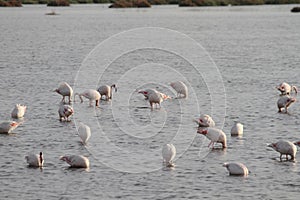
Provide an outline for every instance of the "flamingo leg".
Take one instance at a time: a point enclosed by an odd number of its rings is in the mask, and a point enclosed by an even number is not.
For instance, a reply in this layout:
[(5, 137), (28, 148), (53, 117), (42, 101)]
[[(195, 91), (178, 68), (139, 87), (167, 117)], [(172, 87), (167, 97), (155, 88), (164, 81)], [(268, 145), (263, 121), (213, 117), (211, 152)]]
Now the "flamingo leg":
[(280, 161), (282, 161), (282, 154), (280, 154)]
[(211, 141), (208, 146), (209, 148), (210, 146), (213, 142)]

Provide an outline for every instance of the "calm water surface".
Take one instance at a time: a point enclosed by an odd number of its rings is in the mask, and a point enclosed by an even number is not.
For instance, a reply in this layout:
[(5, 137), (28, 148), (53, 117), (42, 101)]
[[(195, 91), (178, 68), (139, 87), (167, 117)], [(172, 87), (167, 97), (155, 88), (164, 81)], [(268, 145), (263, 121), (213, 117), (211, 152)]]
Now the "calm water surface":
[[(296, 156), (296, 162), (278, 162), (279, 154), (267, 148), (266, 144), (282, 139), (299, 140), (300, 114), (299, 101), (291, 106), (288, 114), (278, 114), (276, 103), (278, 96), (275, 86), (283, 81), (300, 87), (300, 56), (300, 15), (289, 12), (293, 5), (209, 8), (179, 8), (175, 6), (160, 6), (149, 9), (108, 9), (106, 5), (73, 5), (68, 8), (48, 8), (44, 6), (25, 6), (21, 8), (0, 8), (1, 35), (0, 64), (1, 121), (9, 119), (14, 104), (21, 103), (28, 107), (23, 124), (10, 135), (0, 135), (0, 157), (1, 197), (11, 199), (191, 199), (281, 199), (299, 199), (300, 155)], [(158, 27), (184, 34), (203, 46), (198, 56), (209, 55), (218, 68), (222, 81), (221, 88), (210, 88), (205, 79), (209, 71), (196, 71), (186, 59), (174, 53), (156, 49), (138, 49), (116, 57), (104, 73), (98, 74), (99, 65), (92, 65), (86, 77), (77, 75), (84, 60), (99, 43), (116, 34), (139, 27)], [(61, 97), (51, 91), (62, 81), (68, 81), (77, 92), (103, 84), (118, 84), (119, 90), (110, 102), (101, 102), (100, 108), (89, 107), (86, 100), (82, 105), (77, 100), (73, 105), (76, 113), (70, 123), (59, 123), (57, 111)], [(164, 93), (175, 96), (174, 91), (166, 84), (179, 77), (186, 81), (191, 92), (188, 99), (175, 99), (163, 102), (161, 109), (150, 110), (148, 104), (134, 90), (149, 87), (156, 87)], [(196, 127), (192, 120), (201, 113), (214, 113), (216, 125), (226, 133), (229, 146), (225, 151), (207, 149), (209, 141), (204, 137), (196, 134)], [(92, 164), (89, 170), (69, 169), (65, 163), (58, 160), (62, 154), (81, 154), (87, 156)], [(176, 168), (171, 170), (162, 167), (161, 149), (162, 144), (173, 142), (177, 149)], [(247, 165), (251, 173), (248, 177), (230, 177), (222, 164), (231, 161), (240, 161)], [(28, 168), (23, 157), (28, 153), (44, 151), (45, 165), (43, 170)], [(92, 136), (87, 147), (80, 145), (75, 126), (80, 120), (91, 126)], [(182, 45), (182, 53), (195, 53), (185, 41), (171, 37), (168, 41), (162, 41), (162, 45)], [(230, 138), (230, 130), (235, 120), (244, 123), (244, 135), (240, 138)], [(211, 99), (211, 94), (219, 89), (224, 93), (219, 95), (222, 104)], [(111, 48), (126, 48), (124, 41), (113, 41)], [(105, 48), (105, 53), (96, 58), (100, 60), (114, 53)], [(44, 15), (52, 9), (60, 15), (54, 16)], [(98, 78), (92, 85), (90, 81), (95, 74)], [(138, 35), (132, 35), (131, 40), (135, 41)]]

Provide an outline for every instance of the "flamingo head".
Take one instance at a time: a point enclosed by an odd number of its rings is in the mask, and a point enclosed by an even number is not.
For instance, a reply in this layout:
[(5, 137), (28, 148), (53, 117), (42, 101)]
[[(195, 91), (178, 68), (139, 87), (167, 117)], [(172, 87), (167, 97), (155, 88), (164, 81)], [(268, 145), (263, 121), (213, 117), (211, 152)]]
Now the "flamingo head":
[(14, 121), (10, 123), (10, 126), (12, 127), (16, 127), (20, 124)]
[(171, 99), (171, 97), (167, 95), (163, 94), (162, 97), (164, 100)]
[(225, 167), (228, 167), (228, 163), (225, 163), (221, 166)]
[(68, 116), (73, 114), (74, 112), (73, 108), (69, 107), (65, 108), (64, 111), (65, 115), (67, 115)]
[(274, 149), (276, 149), (276, 143), (272, 143), (267, 145), (269, 146), (267, 147), (270, 147)]
[(209, 132), (208, 131), (207, 129), (199, 129), (198, 128), (197, 133), (204, 135), (205, 135)]
[(296, 141), (298, 142), (294, 142), (295, 145), (300, 147), (300, 141)]
[(112, 87), (110, 88), (114, 88), (116, 93), (117, 91), (117, 86), (114, 84), (110, 86)]
[(144, 95), (148, 95), (148, 92), (146, 91), (141, 90), (137, 92), (140, 93)]

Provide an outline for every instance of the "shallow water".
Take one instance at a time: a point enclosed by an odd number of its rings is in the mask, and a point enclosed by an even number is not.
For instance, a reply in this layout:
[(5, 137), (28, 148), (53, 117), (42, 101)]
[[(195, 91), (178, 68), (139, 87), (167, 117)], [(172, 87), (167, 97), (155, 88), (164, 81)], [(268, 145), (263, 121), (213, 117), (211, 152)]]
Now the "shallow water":
[[(296, 199), (299, 193), (299, 154), (294, 162), (279, 162), (279, 154), (265, 146), (280, 139), (299, 140), (299, 102), (294, 103), (289, 109), (289, 114), (278, 114), (276, 103), (279, 96), (275, 86), (284, 81), (299, 87), (300, 37), (299, 15), (289, 12), (293, 5), (208, 8), (179, 8), (175, 6), (155, 6), (150, 9), (107, 9), (107, 5), (73, 5), (68, 8), (49, 8), (42, 6), (25, 6), (21, 8), (0, 8), (1, 37), (0, 62), (1, 100), (2, 108), (0, 114), (2, 120), (10, 119), (10, 113), (16, 103), (26, 104), (28, 108), (22, 125), (9, 135), (0, 135), (1, 193), (2, 198), (43, 199), (184, 199), (230, 199), (234, 198), (253, 199)], [(73, 104), (75, 112), (70, 123), (59, 122), (57, 110), (61, 97), (52, 91), (63, 81), (68, 81), (77, 93), (104, 84), (117, 84), (118, 92), (113, 94), (112, 102), (101, 101), (100, 108), (89, 107), (86, 99), (82, 105), (77, 99)], [(196, 125), (191, 121), (201, 113), (207, 113), (213, 116), (217, 127), (222, 128), (227, 135), (228, 147), (225, 151), (207, 149), (209, 141), (204, 137), (196, 134)], [(174, 99), (162, 102), (162, 109), (150, 109), (148, 104), (136, 90), (153, 87), (173, 97), (175, 93), (168, 84), (175, 80), (185, 80), (190, 91), (188, 99)], [(82, 154), (89, 158), (91, 165), (90, 169), (69, 169), (67, 164), (58, 160), (62, 154)], [(161, 148), (164, 143), (172, 143), (177, 147), (176, 167), (170, 170), (162, 167)], [(231, 161), (242, 161), (252, 173), (247, 177), (231, 177), (221, 164)], [(28, 168), (23, 157), (28, 153), (43, 151), (45, 162), (43, 170)], [(87, 146), (82, 146), (76, 132), (76, 125), (79, 121), (91, 126), (92, 136)], [(236, 120), (244, 123), (244, 136), (239, 138), (230, 137), (230, 128)], [(53, 9), (60, 15), (46, 16)]]

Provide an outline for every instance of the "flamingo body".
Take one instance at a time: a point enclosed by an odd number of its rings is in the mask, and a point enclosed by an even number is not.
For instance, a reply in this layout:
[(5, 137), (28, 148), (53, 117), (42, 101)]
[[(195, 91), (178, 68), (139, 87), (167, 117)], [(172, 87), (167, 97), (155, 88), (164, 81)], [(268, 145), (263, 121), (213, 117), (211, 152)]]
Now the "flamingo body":
[(147, 99), (148, 99), (151, 107), (152, 109), (154, 104), (158, 104), (160, 108), (160, 105), (163, 101), (165, 99), (171, 98), (170, 97), (153, 89), (148, 89), (146, 90), (141, 90), (137, 92), (140, 93), (144, 95), (146, 100)]
[(282, 162), (282, 155), (286, 155), (286, 160), (288, 160), (288, 155), (292, 156), (291, 157), (291, 160), (294, 160), (297, 152), (297, 147), (292, 142), (284, 140), (281, 140), (275, 143), (269, 144), (268, 147), (270, 147), (274, 149), (276, 151), (280, 153), (280, 159)]
[(281, 95), (290, 95), (293, 89), (297, 95), (298, 90), (296, 86), (292, 86), (285, 82), (284, 82), (282, 83), (278, 86), (276, 87), (281, 93)]
[(42, 167), (44, 162), (43, 155), (41, 151), (40, 154), (30, 154), (26, 156), (25, 157), (25, 158), (27, 162), (30, 167)]
[(243, 134), (243, 124), (239, 123), (235, 123), (231, 129), (231, 136), (238, 136)]
[(149, 99), (149, 95), (155, 93), (159, 93), (161, 97), (163, 100), (170, 99), (171, 97), (163, 93), (156, 91), (158, 90), (152, 89), (147, 89), (143, 90), (139, 90), (138, 93), (140, 93), (144, 95), (146, 101), (147, 100)]
[(5, 122), (1, 122), (0, 125), (0, 133), (10, 133), (15, 129), (21, 124), (21, 122), (11, 121), (3, 121)]
[(75, 96), (78, 95), (81, 101), (82, 104), (83, 101), (82, 96), (88, 99), (89, 99), (90, 102), (89, 105), (92, 106), (92, 102), (95, 101), (95, 105), (98, 106), (99, 104), (100, 98), (101, 100), (101, 94), (96, 90), (92, 89), (88, 89), (86, 90), (82, 93), (76, 93)]
[(70, 121), (69, 118), (72, 114), (73, 116), (74, 111), (72, 107), (73, 106), (61, 104), (58, 111), (59, 115), (59, 116), (60, 121)]
[(81, 122), (78, 128), (78, 132), (79, 136), (80, 137), (83, 144), (86, 144), (89, 139), (91, 135), (91, 132), (90, 127), (82, 123)]
[(24, 105), (16, 104), (14, 109), (12, 110), (11, 117), (14, 118), (22, 118), (24, 115), (26, 111), (26, 106)]
[(186, 85), (181, 81), (178, 81), (170, 83), (170, 85), (177, 93), (177, 97), (181, 97), (179, 96), (183, 95), (183, 98), (187, 98), (188, 94), (188, 89)]
[(223, 166), (226, 167), (229, 172), (230, 175), (242, 175), (246, 176), (250, 173), (249, 172), (247, 168), (244, 164), (236, 162), (232, 162), (234, 163), (224, 163)]
[(117, 88), (115, 84), (114, 84), (110, 86), (109, 85), (105, 85), (101, 86), (96, 90), (102, 95), (100, 96), (105, 96), (106, 100), (108, 100), (112, 99), (112, 89), (115, 88), (115, 92), (117, 92)]
[(226, 140), (226, 136), (224, 132), (222, 130), (215, 128), (207, 127), (209, 128), (203, 129), (198, 129), (197, 133), (199, 133), (206, 136), (211, 142), (210, 143), (208, 146), (208, 148), (211, 144), (213, 147), (214, 143), (221, 143), (223, 148), (226, 148), (227, 146)]
[(60, 157), (60, 160), (62, 160), (66, 162), (71, 166), (69, 167), (78, 168), (89, 168), (90, 163), (89, 162), (88, 158), (85, 157), (80, 155), (72, 155), (66, 156), (67, 155)]
[(58, 88), (54, 90), (54, 91), (63, 96), (62, 100), (60, 101), (65, 102), (65, 97), (68, 97), (69, 99), (69, 103), (71, 103), (71, 99), (73, 94), (73, 90), (69, 84), (65, 82), (64, 82), (60, 84)]
[(287, 113), (287, 110), (290, 105), (296, 101), (296, 98), (288, 96), (283, 96), (279, 98), (277, 102), (277, 104), (279, 111), (277, 112), (281, 112), (283, 107), (285, 109), (285, 113)]
[(162, 149), (162, 152), (163, 160), (167, 167), (174, 167), (173, 161), (176, 155), (176, 149), (174, 145), (172, 144), (165, 144)]

